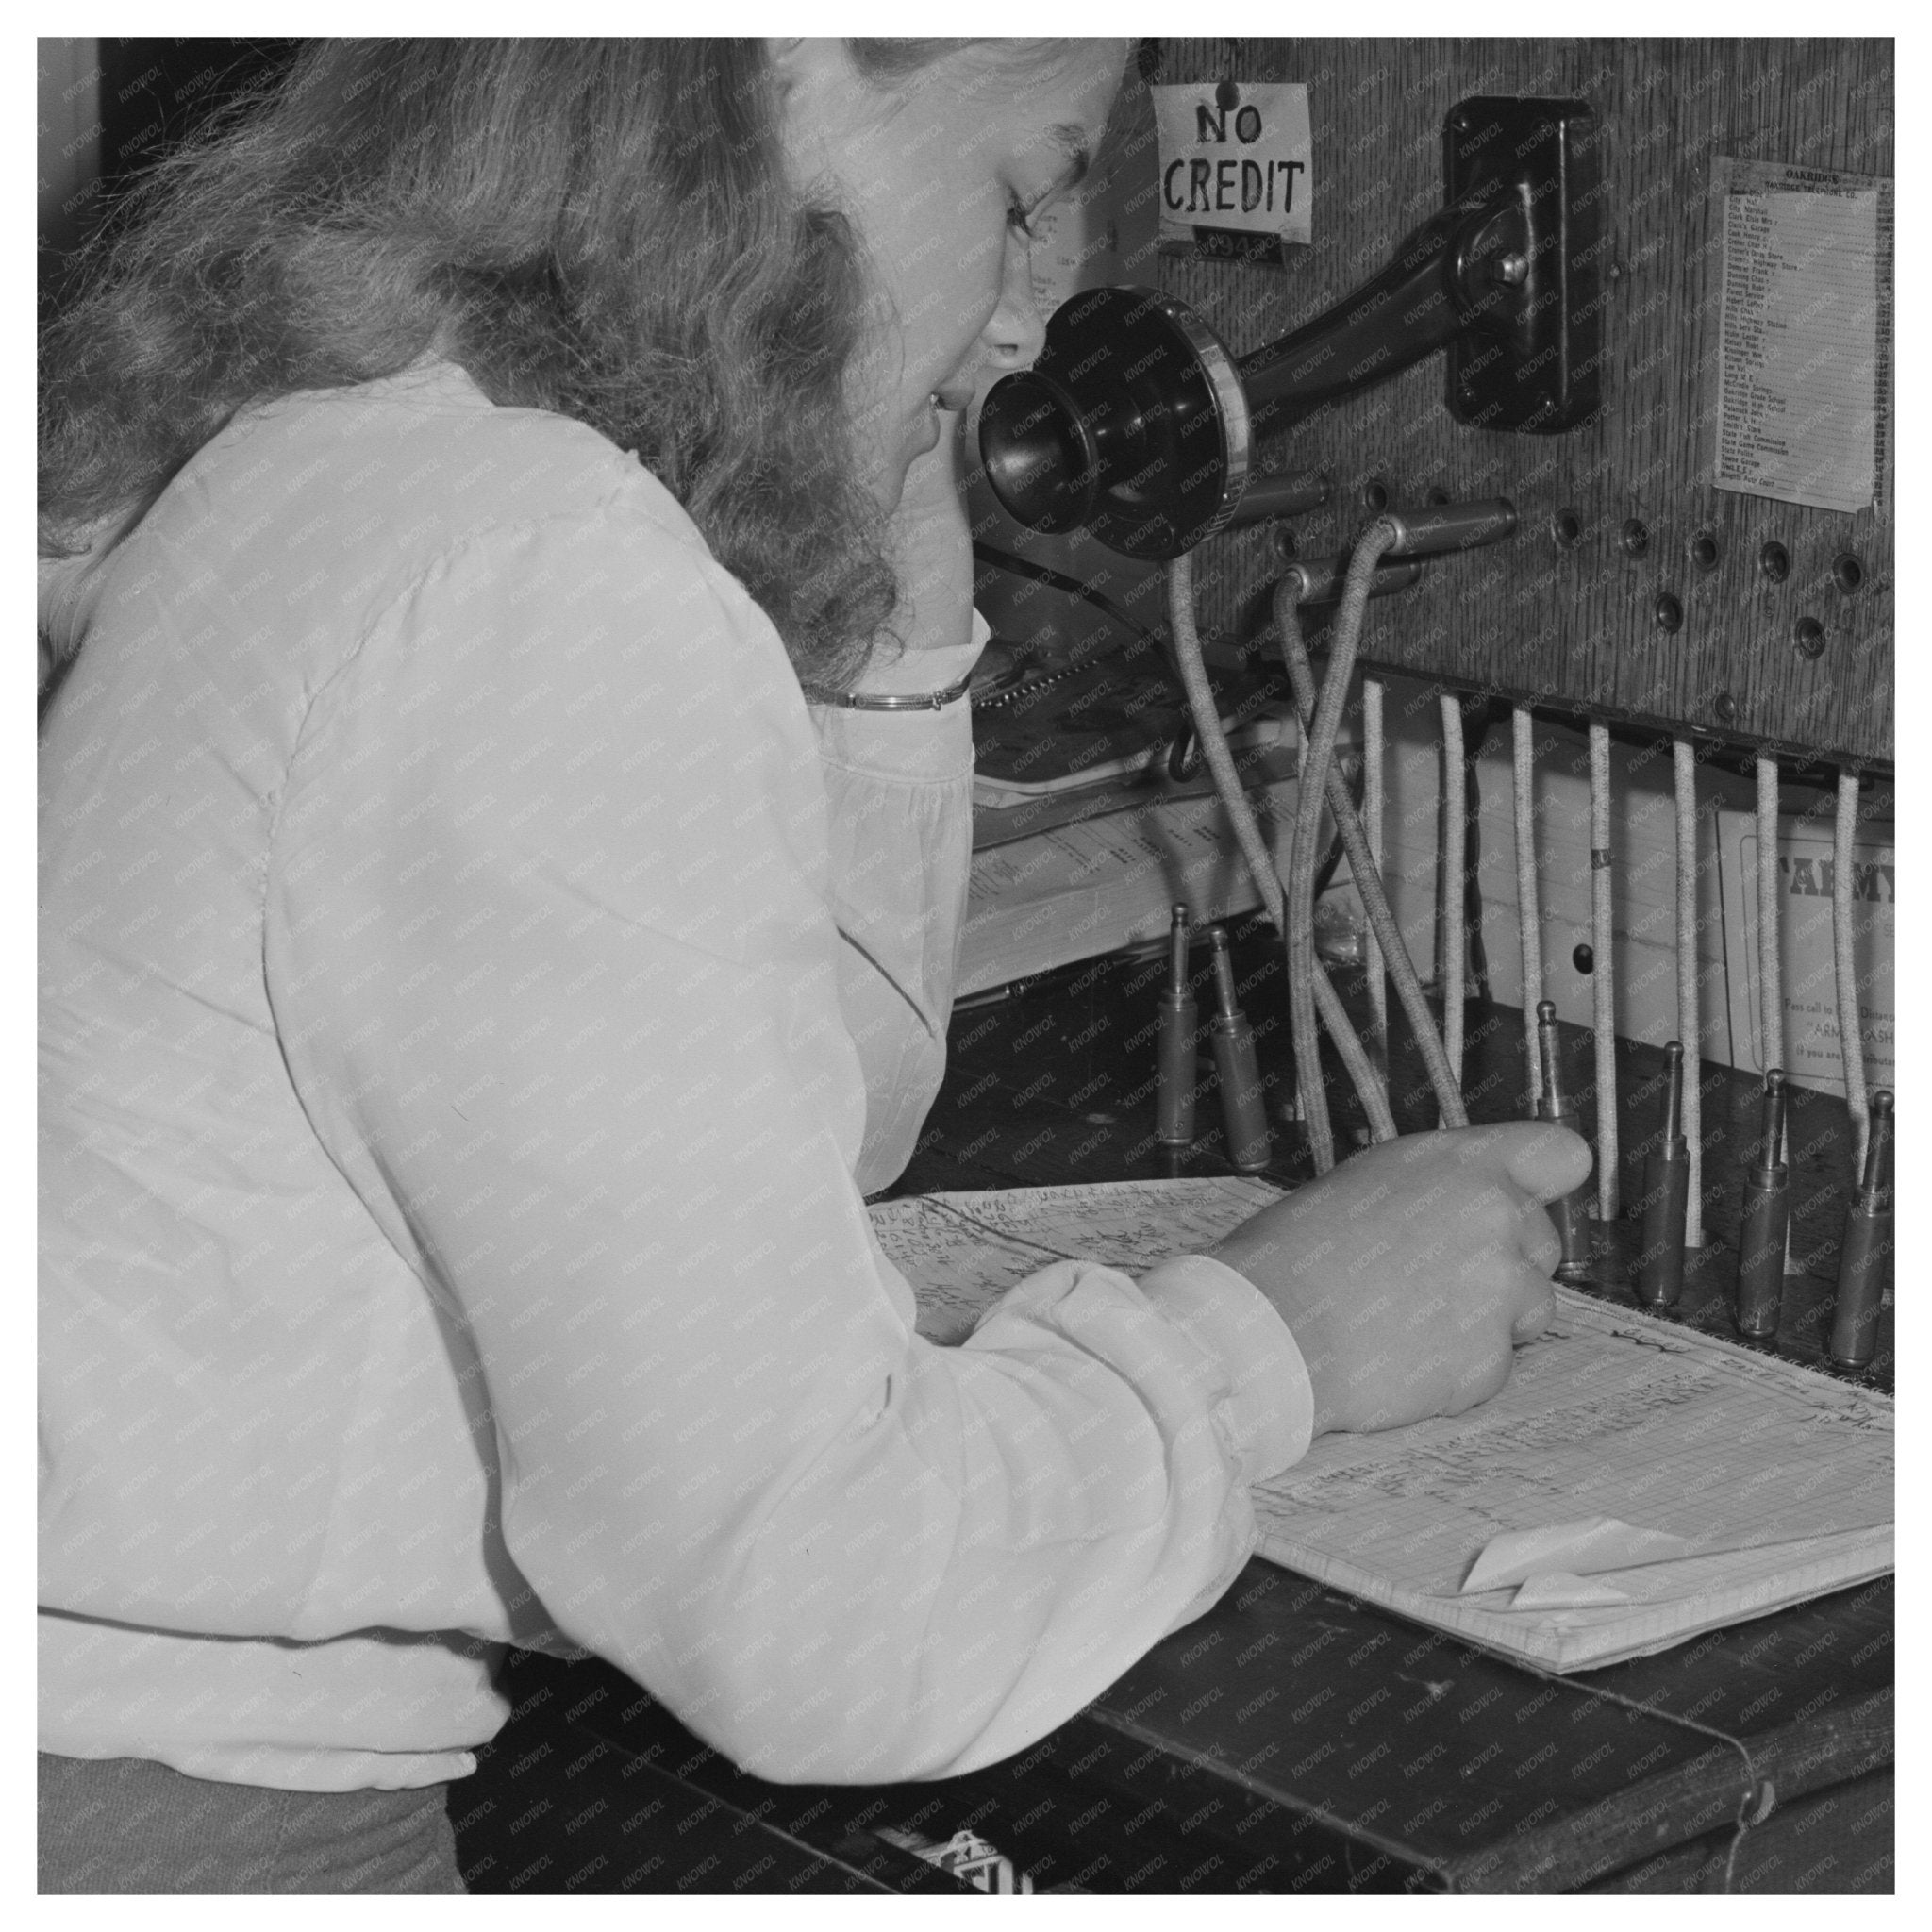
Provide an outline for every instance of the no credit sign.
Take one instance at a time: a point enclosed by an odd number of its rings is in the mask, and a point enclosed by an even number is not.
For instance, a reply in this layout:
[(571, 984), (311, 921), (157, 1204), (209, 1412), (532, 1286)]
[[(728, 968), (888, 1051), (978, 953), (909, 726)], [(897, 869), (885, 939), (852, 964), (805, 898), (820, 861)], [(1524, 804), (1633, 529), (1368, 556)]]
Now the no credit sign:
[(1298, 84), (1235, 84), (1208, 82), (1152, 88), (1159, 137), (1160, 239), (1190, 241), (1195, 228), (1233, 229), (1304, 243), (1311, 241), (1311, 147), (1306, 86)]

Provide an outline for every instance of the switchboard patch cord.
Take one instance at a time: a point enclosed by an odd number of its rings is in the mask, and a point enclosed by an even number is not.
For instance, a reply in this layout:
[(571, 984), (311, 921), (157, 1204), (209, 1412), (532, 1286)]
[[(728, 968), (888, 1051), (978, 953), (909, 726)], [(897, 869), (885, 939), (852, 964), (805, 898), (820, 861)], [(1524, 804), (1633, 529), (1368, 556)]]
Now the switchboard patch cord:
[[(1334, 1166), (1334, 1140), (1312, 1043), (1317, 1018), (1337, 1044), (1377, 1141), (1394, 1137), (1385, 1076), (1343, 1011), (1312, 943), (1313, 861), (1322, 807), (1330, 808), (1366, 912), (1372, 1040), (1387, 1030), (1385, 967), (1424, 1057), (1444, 1126), (1463, 1124), (1460, 1024), (1467, 941), (1458, 832), (1467, 818), (1457, 783), (1464, 771), (1461, 704), (1448, 692), (1441, 700), (1448, 849), (1441, 870), (1442, 1024), (1440, 1031), (1381, 882), (1384, 749), (1382, 680), (1362, 678), (1363, 795), (1358, 811), (1332, 764), (1334, 740), (1358, 656), (1369, 580), (1400, 534), (1384, 517), (1356, 544), (1324, 680), (1318, 690), (1301, 636), (1291, 582), (1276, 585), (1274, 620), (1305, 728), (1300, 814), (1286, 883), (1277, 875), (1218, 727), (1193, 617), (1191, 552), (1168, 565), (1171, 634), (1204, 753), (1256, 886), (1286, 948), (1300, 1106), (1318, 1174)], [(1609, 724), (1589, 721), (1593, 1041), (1597, 1092), (1611, 1101), (1596, 1108), (1597, 1215), (1607, 1224), (1619, 1215), (1615, 949), (1612, 941)], [(1837, 773), (1831, 891), (1835, 983), (1855, 1174), (1866, 1166), (1871, 1113), (1861, 1056), (1861, 998), (1852, 950), (1855, 877), (1851, 850), (1859, 816), (1859, 773)], [(1533, 1016), (1543, 994), (1531, 708), (1512, 707), (1512, 805), (1530, 1112), (1541, 1097)], [(1780, 956), (1784, 907), (1777, 868), (1780, 760), (1769, 750), (1755, 754), (1758, 865), (1756, 886), (1759, 1015), (1767, 1064), (1781, 1069), (1786, 1052)], [(1675, 943), (1678, 1039), (1695, 1043), (1702, 1036), (1696, 939), (1697, 748), (1688, 737), (1671, 738), (1676, 840)], [(1682, 1126), (1690, 1159), (1685, 1246), (1704, 1246), (1700, 1082), (1685, 1085)]]

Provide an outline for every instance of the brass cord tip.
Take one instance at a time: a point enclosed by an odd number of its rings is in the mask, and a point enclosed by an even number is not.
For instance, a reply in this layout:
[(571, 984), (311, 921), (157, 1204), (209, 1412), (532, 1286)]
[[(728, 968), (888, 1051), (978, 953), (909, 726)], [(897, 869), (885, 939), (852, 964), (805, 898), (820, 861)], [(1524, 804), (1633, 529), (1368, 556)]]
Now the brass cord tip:
[(1218, 925), (1208, 928), (1208, 936), (1212, 952), (1212, 966), (1220, 1012), (1225, 1018), (1236, 1017), (1239, 1010), (1227, 939), (1224, 930)]

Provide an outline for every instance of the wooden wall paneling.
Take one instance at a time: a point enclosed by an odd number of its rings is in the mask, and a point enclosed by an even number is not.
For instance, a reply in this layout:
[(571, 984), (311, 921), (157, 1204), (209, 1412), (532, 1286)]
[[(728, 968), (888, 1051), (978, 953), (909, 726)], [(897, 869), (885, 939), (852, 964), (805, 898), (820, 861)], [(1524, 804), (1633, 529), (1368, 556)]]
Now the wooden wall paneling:
[[(1517, 503), (1524, 527), (1508, 543), (1431, 568), (1423, 585), (1371, 608), (1365, 659), (1646, 722), (1666, 722), (1855, 762), (1890, 763), (1893, 751), (1890, 445), (1877, 506), (1848, 515), (1719, 491), (1709, 481), (1722, 254), (1709, 186), (1720, 155), (1888, 176), (1892, 173), (1892, 43), (1885, 41), (1174, 40), (1161, 42), (1158, 79), (1307, 82), (1314, 145), (1314, 242), (1279, 269), (1162, 254), (1160, 285), (1199, 308), (1239, 355), (1309, 319), (1371, 275), (1443, 199), (1442, 125), (1453, 103), (1475, 92), (1581, 97), (1598, 112), (1608, 196), (1606, 413), (1591, 428), (1545, 439), (1469, 429), (1448, 415), (1440, 356), (1263, 443), (1263, 468), (1327, 469), (1337, 486), (1329, 507), (1296, 523), (1299, 554), (1318, 557), (1341, 549), (1367, 522), (1363, 488), (1380, 478), (1399, 508), (1440, 489), (1457, 499), (1506, 493)], [(1251, 640), (1265, 624), (1276, 555), (1268, 530), (1217, 539), (1196, 561), (1204, 621)], [(1774, 585), (1759, 572), (1758, 552), (1773, 538), (1790, 552), (1790, 577)], [(1807, 615), (1824, 628), (1823, 655), (1801, 656), (1792, 630)], [(1848, 595), (1833, 580), (1835, 558), (1857, 556), (1863, 583)], [(1678, 598), (1684, 622), (1674, 635), (1657, 626), (1657, 598)], [(1580, 526), (1574, 548), (1558, 546), (1552, 521), (1567, 509)], [(1641, 556), (1627, 551), (1623, 531), (1634, 519), (1649, 533)], [(1714, 567), (1692, 558), (1700, 535), (1717, 542)]]

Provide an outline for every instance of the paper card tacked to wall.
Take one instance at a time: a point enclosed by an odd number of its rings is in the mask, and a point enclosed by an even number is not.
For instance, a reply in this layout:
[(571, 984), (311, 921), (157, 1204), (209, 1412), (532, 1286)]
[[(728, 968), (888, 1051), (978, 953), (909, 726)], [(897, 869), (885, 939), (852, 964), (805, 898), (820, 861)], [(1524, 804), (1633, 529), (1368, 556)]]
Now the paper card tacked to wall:
[(1719, 408), (1714, 481), (1720, 488), (1838, 511), (1857, 511), (1876, 500), (1884, 470), (1884, 425), (1889, 415), (1890, 182), (1877, 179), (1719, 158), (1713, 178), (1723, 248), (1722, 308), (1718, 335)]
[(1230, 253), (1238, 236), (1262, 238), (1268, 242), (1307, 242), (1311, 241), (1312, 152), (1306, 86), (1298, 84), (1265, 84), (1221, 81), (1152, 88), (1159, 138), (1160, 238), (1163, 242), (1196, 242), (1208, 253)]
[[(1761, 927), (1757, 896), (1758, 836), (1754, 813), (1722, 810), (1717, 816), (1719, 863), (1728, 969), (1726, 983), (1734, 1065), (1761, 1073), (1779, 1063), (1796, 1085), (1841, 1094), (1845, 1091), (1835, 947), (1834, 842), (1829, 826), (1785, 815), (1778, 822), (1779, 951), (1784, 1038), (1774, 1053), (1768, 1056), (1763, 1037), (1759, 960)], [(1854, 846), (1850, 888), (1852, 963), (1859, 999), (1863, 1064), (1869, 1086), (1895, 1086), (1895, 903), (1897, 873), (1892, 824), (1878, 821), (1864, 826)]]

